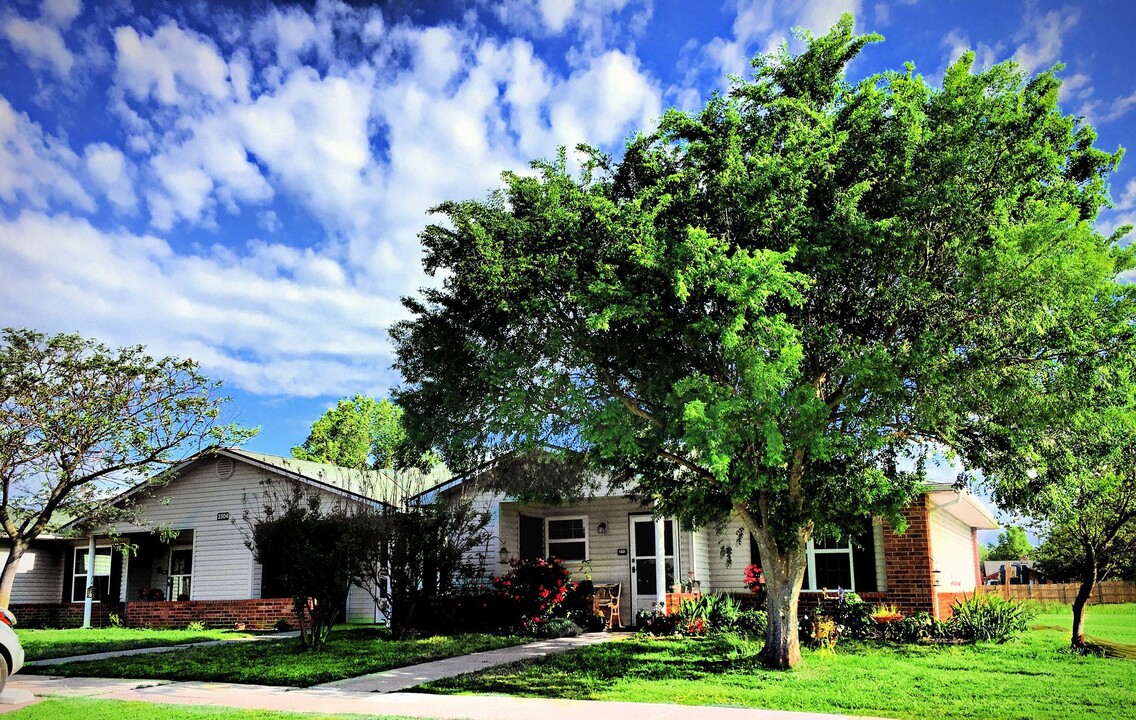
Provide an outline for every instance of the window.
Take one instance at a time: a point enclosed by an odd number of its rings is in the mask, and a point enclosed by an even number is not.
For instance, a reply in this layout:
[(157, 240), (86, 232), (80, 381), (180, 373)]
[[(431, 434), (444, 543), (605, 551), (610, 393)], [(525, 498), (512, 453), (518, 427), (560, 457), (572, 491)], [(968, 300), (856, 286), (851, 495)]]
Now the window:
[(547, 519), (546, 524), (546, 552), (548, 557), (554, 557), (562, 560), (581, 561), (588, 559), (587, 518), (585, 517)]
[[(94, 592), (93, 598), (96, 603), (110, 594), (110, 581), (112, 553), (112, 547), (96, 547), (94, 563)], [(75, 548), (72, 594), (72, 602), (81, 602), (85, 600), (87, 584), (88, 548)]]
[(848, 540), (809, 539), (807, 547), (807, 569), (802, 588), (808, 590), (836, 589), (855, 590), (852, 546)]

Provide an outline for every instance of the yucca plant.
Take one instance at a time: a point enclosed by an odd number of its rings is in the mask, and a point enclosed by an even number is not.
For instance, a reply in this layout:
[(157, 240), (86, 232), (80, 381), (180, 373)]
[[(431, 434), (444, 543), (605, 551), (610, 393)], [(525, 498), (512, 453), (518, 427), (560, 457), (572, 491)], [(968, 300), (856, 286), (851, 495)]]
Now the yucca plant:
[(1028, 624), (1034, 615), (1033, 610), (1024, 603), (992, 594), (976, 593), (956, 601), (952, 606), (953, 614), (949, 624), (953, 635), (978, 642), (992, 642), (1003, 643), (1028, 630)]

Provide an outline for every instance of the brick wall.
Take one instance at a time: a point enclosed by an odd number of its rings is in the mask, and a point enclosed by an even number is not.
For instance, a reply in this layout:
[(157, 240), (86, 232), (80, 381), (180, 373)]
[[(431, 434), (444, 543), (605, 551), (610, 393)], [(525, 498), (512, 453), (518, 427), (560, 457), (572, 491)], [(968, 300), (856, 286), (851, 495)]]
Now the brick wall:
[(884, 519), (885, 564), (888, 592), (888, 601), (896, 604), (902, 613), (909, 615), (919, 612), (927, 612), (938, 618), (938, 605), (933, 580), (933, 565), (927, 499), (927, 495), (922, 495), (902, 512), (909, 526), (903, 535), (896, 534)]
[(231, 628), (242, 624), (248, 629), (264, 630), (273, 628), (279, 619), (284, 619), (293, 627), (297, 626), (291, 598), (241, 600), (128, 602), (126, 606), (126, 624), (133, 627), (170, 628), (183, 628), (191, 622), (200, 622), (211, 628)]
[[(8, 608), (17, 618), (18, 627), (51, 628), (70, 628), (82, 626), (84, 611), (84, 603), (15, 603)], [(110, 625), (110, 614), (116, 614), (123, 618), (124, 608), (120, 603), (100, 603), (92, 605), (92, 627), (102, 627)]]
[(977, 534), (978, 528), (971, 528), (973, 558), (975, 569), (976, 586), (981, 587), (984, 583), (984, 578), (981, 560), (980, 545)]

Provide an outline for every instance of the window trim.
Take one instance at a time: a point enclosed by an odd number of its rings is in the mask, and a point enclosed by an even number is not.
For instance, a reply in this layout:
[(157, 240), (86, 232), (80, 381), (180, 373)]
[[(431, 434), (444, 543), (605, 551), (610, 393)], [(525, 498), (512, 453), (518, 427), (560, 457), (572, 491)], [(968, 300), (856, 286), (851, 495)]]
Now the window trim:
[[(71, 583), (71, 603), (83, 603), (86, 599), (85, 594), (87, 585), (85, 583), (86, 573), (78, 575), (78, 555), (81, 551), (85, 555), (90, 548), (86, 546), (75, 546), (73, 549), (73, 555)], [(95, 559), (102, 553), (100, 551), (106, 550), (111, 562), (105, 575), (99, 574), (96, 568), (93, 578), (104, 577), (108, 578), (107, 583), (109, 592), (110, 584), (110, 579), (113, 575), (113, 545), (97, 545), (95, 549)], [(75, 578), (84, 578), (84, 591), (82, 596), (77, 599), (75, 597)], [(95, 603), (101, 603), (101, 600), (96, 597), (91, 599)]]
[(812, 592), (819, 592), (823, 589), (835, 589), (817, 587), (816, 558), (817, 554), (828, 555), (846, 555), (848, 559), (848, 565), (850, 580), (850, 586), (842, 589), (851, 592), (855, 592), (855, 570), (852, 541), (848, 539), (843, 541), (848, 545), (844, 548), (816, 548), (813, 538), (808, 538), (806, 549), (806, 555), (809, 586), (801, 589)]
[[(545, 558), (552, 558), (551, 543), (576, 543), (582, 540), (584, 544), (584, 559), (572, 560), (562, 558), (558, 558), (568, 563), (575, 562), (587, 562), (591, 559), (590, 548), (590, 534), (589, 519), (587, 515), (565, 515), (561, 516), (544, 517), (544, 528)], [(550, 540), (549, 523), (553, 521), (567, 521), (570, 520), (581, 520), (585, 537), (560, 540)]]

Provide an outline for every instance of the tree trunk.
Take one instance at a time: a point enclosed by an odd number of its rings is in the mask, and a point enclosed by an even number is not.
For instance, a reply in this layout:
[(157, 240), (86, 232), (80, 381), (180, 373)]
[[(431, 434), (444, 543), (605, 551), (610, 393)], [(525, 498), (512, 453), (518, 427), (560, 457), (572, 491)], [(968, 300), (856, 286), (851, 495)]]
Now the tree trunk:
[(768, 620), (765, 645), (762, 651), (762, 661), (769, 667), (776, 669), (788, 669), (799, 663), (801, 657), (798, 633), (798, 601), (806, 566), (806, 535), (801, 534), (795, 547), (783, 550), (766, 530), (759, 528), (751, 528), (759, 547), (767, 597), (767, 608)]
[(0, 576), (0, 607), (8, 609), (20, 561), (27, 548), (27, 544), (20, 542), (12, 542), (8, 556)]
[(1095, 549), (1091, 545), (1085, 544), (1086, 555), (1080, 585), (1072, 606), (1073, 619), (1071, 641), (1071, 647), (1078, 650), (1083, 650), (1086, 646), (1084, 635), (1084, 612), (1093, 589), (1096, 583), (1098, 574)]

